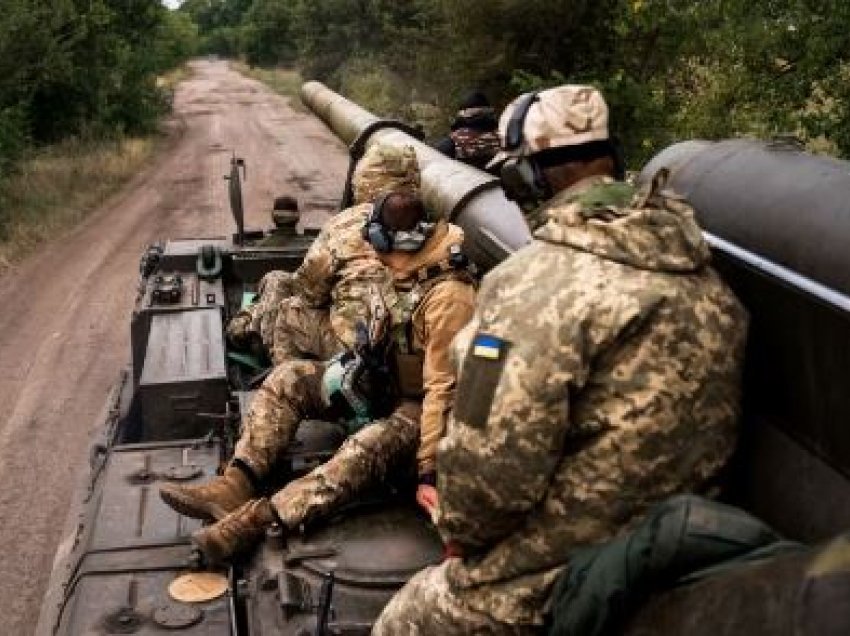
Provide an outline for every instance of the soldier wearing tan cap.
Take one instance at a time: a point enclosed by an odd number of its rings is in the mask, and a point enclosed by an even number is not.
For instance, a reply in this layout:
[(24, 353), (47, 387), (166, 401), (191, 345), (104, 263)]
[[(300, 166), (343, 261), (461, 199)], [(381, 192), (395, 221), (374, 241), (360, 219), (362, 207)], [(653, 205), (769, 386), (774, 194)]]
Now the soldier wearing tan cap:
[(617, 160), (608, 133), (608, 109), (600, 93), (590, 86), (563, 86), (515, 99), (501, 118), (502, 151), (493, 163), (500, 170), (507, 193), (527, 207), (544, 200), (533, 216), (540, 225), (533, 241), (489, 273), (483, 280), (472, 321), (456, 337), (453, 348), (459, 371), (455, 406), (437, 451), (437, 527), (448, 548), (445, 562), (418, 573), (385, 608), (372, 634), (533, 634), (543, 623), (547, 597), (575, 549), (609, 540), (641, 518), (648, 507), (678, 492), (706, 492), (713, 485), (736, 445), (741, 369), (747, 323), (747, 313), (708, 264), (710, 253), (690, 206), (664, 188), (665, 172), (640, 191), (612, 178)]

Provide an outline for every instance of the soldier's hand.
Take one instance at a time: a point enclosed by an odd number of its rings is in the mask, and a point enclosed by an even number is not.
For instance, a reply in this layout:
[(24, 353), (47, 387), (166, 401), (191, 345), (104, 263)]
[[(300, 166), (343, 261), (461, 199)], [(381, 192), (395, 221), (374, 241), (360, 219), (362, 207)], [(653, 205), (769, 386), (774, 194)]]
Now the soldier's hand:
[(422, 506), (432, 519), (432, 521), (436, 523), (435, 518), (438, 501), (438, 494), (436, 488), (432, 485), (422, 483), (418, 486), (416, 494), (416, 500), (419, 505)]

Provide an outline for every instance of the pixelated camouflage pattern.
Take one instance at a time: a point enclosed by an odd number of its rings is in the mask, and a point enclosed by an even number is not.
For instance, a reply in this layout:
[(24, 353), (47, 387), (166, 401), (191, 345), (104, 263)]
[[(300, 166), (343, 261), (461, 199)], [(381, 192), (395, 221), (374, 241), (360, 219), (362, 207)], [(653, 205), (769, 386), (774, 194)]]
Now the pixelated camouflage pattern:
[(372, 630), (372, 636), (433, 636), (465, 636), (469, 635), (492, 636), (524, 636), (539, 633), (527, 626), (502, 623), (483, 613), (476, 611), (468, 606), (453, 592), (446, 575), (451, 560), (440, 565), (427, 568), (414, 575), (400, 592), (396, 594), (380, 615)]
[[(456, 359), (462, 361), (456, 406), (438, 450), (439, 529), (444, 539), (460, 545), (471, 558), (450, 560), (446, 577), (461, 602), (500, 621), (520, 625), (540, 625), (545, 598), (573, 548), (607, 540), (638, 519), (650, 505), (678, 492), (708, 492), (735, 447), (747, 314), (708, 263), (709, 252), (689, 206), (675, 196), (662, 194), (659, 187), (634, 194), (620, 185), (591, 179), (559, 194), (548, 208), (550, 220), (537, 234), (537, 240), (494, 269), (484, 280), (473, 322), (455, 338)], [(470, 344), (477, 333), (501, 340), (498, 359), (483, 358)]]
[(483, 168), (500, 151), (500, 140), (497, 131), (481, 131), (468, 128), (461, 128), (450, 133), (451, 138), (455, 145), (455, 157), (464, 162)]
[(352, 500), (369, 485), (386, 481), (396, 471), (410, 472), (419, 440), (419, 426), (420, 406), (414, 402), (404, 402), (388, 418), (372, 422), (348, 438), (331, 459), (316, 468), (307, 475), (290, 483), (272, 497), (271, 501), (280, 519), (287, 528), (294, 530), (326, 516)]
[(234, 458), (248, 465), (259, 479), (265, 477), (279, 459), (292, 440), (300, 422), (308, 418), (320, 418), (326, 409), (321, 397), (322, 377), (326, 368), (326, 362), (295, 360), (279, 364), (264, 381), (255, 396), (243, 421), (241, 435), (234, 452)]
[(369, 147), (362, 158), (358, 162), (352, 177), (352, 186), (355, 204), (372, 202), (381, 195), (393, 191), (402, 191), (418, 194), (421, 187), (421, 177), (416, 155), (412, 146), (391, 146), (378, 143)]

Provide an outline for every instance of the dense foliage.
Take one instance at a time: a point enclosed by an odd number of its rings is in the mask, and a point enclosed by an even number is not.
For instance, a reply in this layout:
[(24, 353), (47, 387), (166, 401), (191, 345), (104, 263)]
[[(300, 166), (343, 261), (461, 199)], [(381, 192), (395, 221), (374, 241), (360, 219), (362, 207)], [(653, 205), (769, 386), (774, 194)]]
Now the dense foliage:
[(176, 65), (195, 51), (197, 28), (188, 15), (167, 10), (159, 0), (7, 0), (0, 15), (0, 176), (8, 170), (14, 160), (29, 147), (74, 136), (100, 137), (148, 131), (166, 106), (166, 97), (156, 83), (157, 74)]
[(635, 165), (656, 149), (678, 138), (794, 134), (815, 149), (850, 155), (850, 29), (850, 4), (843, 0), (583, 0), (185, 0), (181, 8), (198, 23), (209, 51), (245, 55), (252, 64), (298, 63), (305, 76), (320, 78), (379, 111), (420, 119), (433, 133), (445, 126), (458, 96), (471, 87), (483, 87), (500, 105), (518, 91), (566, 81), (594, 82), (601, 86), (612, 104), (616, 126)]

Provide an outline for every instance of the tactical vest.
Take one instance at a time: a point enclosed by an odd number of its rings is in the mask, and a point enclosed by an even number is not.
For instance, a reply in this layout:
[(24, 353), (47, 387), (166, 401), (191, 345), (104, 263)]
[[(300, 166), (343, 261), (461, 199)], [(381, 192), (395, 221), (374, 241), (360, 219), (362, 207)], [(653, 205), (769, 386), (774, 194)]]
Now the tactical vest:
[(402, 398), (421, 399), (424, 395), (423, 369), (425, 352), (416, 348), (413, 322), (412, 318), (420, 303), (437, 284), (450, 280), (455, 280), (472, 285), (477, 285), (477, 279), (473, 268), (468, 265), (453, 263), (451, 259), (446, 259), (437, 263), (417, 270), (410, 279), (400, 284), (396, 283), (396, 304), (391, 310), (393, 323), (392, 332), (391, 364), (398, 394)]
[(468, 128), (462, 128), (449, 133), (455, 145), (455, 155), (457, 159), (479, 167), (483, 167), (500, 151), (500, 143), (498, 135), (495, 131), (485, 132), (478, 131)]

